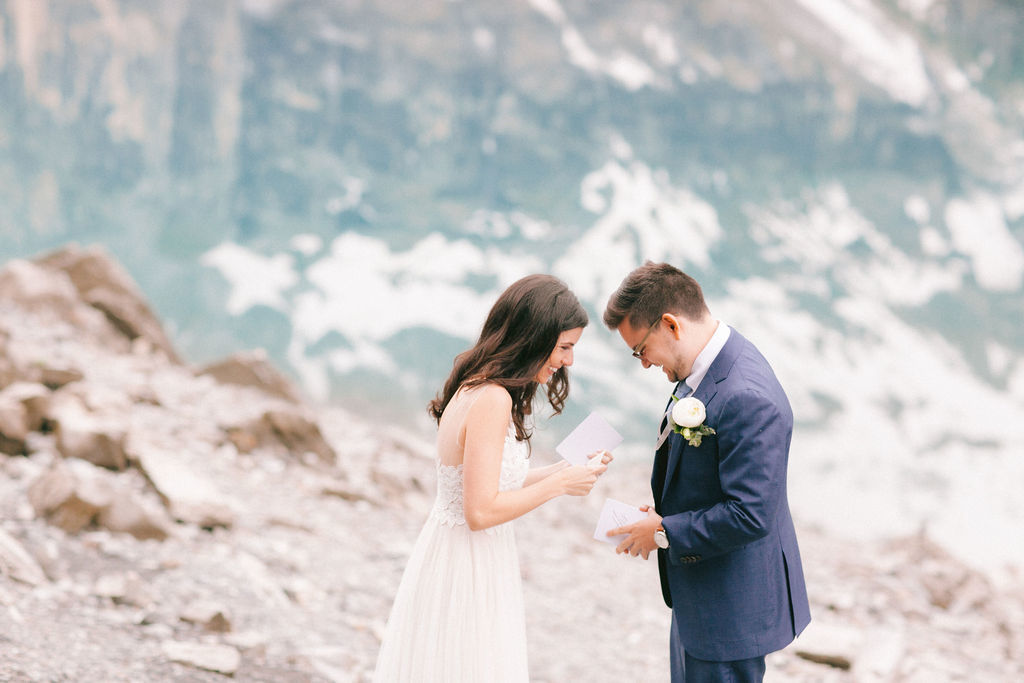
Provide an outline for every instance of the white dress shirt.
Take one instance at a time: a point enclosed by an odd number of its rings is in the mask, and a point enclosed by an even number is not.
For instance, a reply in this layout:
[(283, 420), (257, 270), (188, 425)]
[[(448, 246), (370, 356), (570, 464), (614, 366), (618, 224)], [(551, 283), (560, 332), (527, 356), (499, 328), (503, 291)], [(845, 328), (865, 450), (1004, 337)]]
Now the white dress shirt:
[(728, 325), (719, 320), (715, 331), (710, 339), (695, 359), (691, 369), (691, 373), (684, 380), (685, 388), (681, 388), (674, 394), (682, 398), (691, 394), (700, 386), (711, 365), (724, 347), (730, 335), (731, 330)]

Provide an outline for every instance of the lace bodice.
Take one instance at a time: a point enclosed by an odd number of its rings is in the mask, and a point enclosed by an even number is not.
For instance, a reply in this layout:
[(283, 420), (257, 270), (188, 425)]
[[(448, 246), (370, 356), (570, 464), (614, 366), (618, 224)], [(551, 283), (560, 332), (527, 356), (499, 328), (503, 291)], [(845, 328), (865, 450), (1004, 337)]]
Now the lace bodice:
[[(447, 465), (437, 462), (437, 495), (431, 513), (431, 517), (446, 526), (466, 525), (463, 496), (463, 465)], [(499, 491), (511, 490), (522, 486), (529, 468), (528, 453), (528, 443), (516, 441), (514, 427), (510, 425), (510, 429), (505, 439), (500, 474)], [(485, 530), (491, 532), (504, 525), (499, 525)]]

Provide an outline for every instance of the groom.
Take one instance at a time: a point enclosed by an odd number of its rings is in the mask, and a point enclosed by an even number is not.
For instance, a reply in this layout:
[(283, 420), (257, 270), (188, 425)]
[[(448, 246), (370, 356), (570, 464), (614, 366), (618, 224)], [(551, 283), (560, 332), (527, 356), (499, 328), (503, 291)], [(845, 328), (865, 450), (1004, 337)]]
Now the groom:
[(643, 521), (608, 531), (609, 536), (628, 534), (616, 550), (645, 558), (657, 547), (663, 599), (672, 610), (671, 682), (763, 681), (766, 654), (786, 647), (811, 620), (795, 531), (787, 500), (786, 477), (793, 418), (788, 399), (766, 360), (749, 341), (710, 314), (697, 281), (670, 265), (648, 262), (628, 275), (607, 303), (603, 322), (619, 334), (645, 368), (659, 367), (675, 385), (674, 397), (694, 396), (706, 407), (705, 425), (715, 431), (694, 444), (673, 430), (668, 411), (662, 421), (652, 474), (654, 508)]

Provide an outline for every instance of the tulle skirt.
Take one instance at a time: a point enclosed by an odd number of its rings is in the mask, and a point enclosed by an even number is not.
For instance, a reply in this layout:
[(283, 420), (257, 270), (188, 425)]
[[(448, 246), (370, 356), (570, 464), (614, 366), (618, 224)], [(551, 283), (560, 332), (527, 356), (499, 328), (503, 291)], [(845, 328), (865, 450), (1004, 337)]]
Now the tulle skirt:
[(373, 680), (377, 683), (489, 683), (496, 682), (522, 683), (528, 681), (525, 623), (520, 572), (512, 524), (508, 523), (487, 530), (473, 531), (463, 524), (451, 526), (443, 524), (432, 516), (421, 531), (405, 570), (387, 624)]

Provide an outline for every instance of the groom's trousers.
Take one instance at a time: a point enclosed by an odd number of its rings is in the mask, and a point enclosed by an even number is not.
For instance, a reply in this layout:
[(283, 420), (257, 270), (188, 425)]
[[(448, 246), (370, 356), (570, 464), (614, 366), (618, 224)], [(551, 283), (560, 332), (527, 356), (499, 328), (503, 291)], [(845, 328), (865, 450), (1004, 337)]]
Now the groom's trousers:
[(680, 644), (674, 616), (673, 615), (670, 660), (672, 683), (762, 683), (766, 668), (764, 656), (741, 660), (719, 662), (696, 659), (685, 653)]

